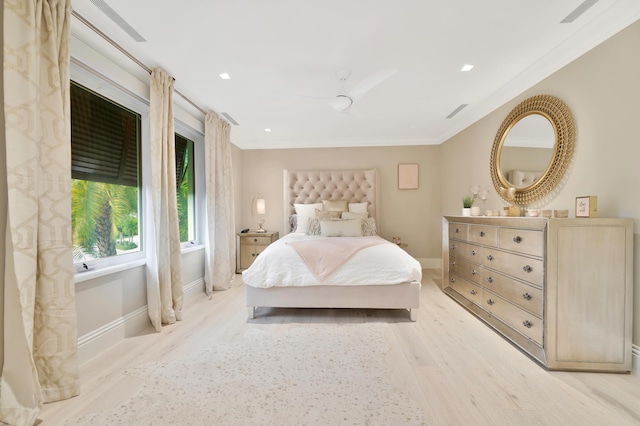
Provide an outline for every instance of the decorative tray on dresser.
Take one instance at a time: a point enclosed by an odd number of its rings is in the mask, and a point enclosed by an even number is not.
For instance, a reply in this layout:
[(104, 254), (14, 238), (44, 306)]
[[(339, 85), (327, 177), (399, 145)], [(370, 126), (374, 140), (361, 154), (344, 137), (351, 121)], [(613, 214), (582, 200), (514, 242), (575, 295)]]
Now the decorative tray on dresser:
[(606, 218), (554, 219), (537, 218), (444, 216), (443, 221), (443, 291), (548, 369), (620, 372), (631, 371), (633, 282), (633, 221), (629, 219)]

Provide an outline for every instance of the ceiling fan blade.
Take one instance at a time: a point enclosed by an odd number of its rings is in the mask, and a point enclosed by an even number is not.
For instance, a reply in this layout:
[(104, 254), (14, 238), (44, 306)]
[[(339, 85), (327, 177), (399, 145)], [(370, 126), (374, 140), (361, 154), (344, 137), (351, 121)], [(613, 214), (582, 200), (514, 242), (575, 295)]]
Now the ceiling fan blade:
[(315, 101), (323, 103), (330, 106), (330, 107), (339, 112), (346, 111), (351, 105), (353, 101), (348, 97), (344, 95), (340, 95), (333, 97), (320, 97), (298, 96), (298, 97)]
[(350, 91), (348, 96), (355, 102), (361, 97), (374, 87), (390, 77), (395, 74), (399, 70), (395, 69), (386, 69), (373, 74), (367, 77), (361, 81)]

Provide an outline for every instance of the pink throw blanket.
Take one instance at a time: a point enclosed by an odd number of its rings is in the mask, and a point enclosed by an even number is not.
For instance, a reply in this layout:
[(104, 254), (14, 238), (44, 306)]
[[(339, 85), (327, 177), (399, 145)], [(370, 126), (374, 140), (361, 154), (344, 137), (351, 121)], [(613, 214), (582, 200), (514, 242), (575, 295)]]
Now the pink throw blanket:
[(288, 242), (287, 244), (296, 250), (312, 273), (319, 281), (323, 281), (337, 269), (359, 251), (365, 248), (390, 242), (380, 238), (358, 237), (335, 237), (325, 239)]

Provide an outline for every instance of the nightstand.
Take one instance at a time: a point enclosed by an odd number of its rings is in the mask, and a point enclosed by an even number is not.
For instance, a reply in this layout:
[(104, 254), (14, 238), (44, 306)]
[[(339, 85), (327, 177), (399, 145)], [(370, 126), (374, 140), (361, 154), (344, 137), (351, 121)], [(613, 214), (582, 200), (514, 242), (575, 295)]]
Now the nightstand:
[(250, 267), (258, 255), (270, 244), (279, 238), (279, 232), (267, 232), (261, 233), (250, 232), (246, 233), (237, 233), (236, 250), (237, 254), (236, 261), (236, 273), (240, 273), (244, 270)]

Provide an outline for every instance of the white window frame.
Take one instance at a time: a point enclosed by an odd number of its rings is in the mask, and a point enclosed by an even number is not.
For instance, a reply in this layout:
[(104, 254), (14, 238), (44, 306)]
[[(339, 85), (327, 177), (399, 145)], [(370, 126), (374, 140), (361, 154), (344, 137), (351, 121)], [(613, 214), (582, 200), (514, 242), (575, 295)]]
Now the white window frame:
[(204, 248), (205, 204), (206, 194), (205, 190), (204, 135), (178, 119), (174, 119), (174, 132), (194, 142), (194, 155), (195, 203), (195, 240), (185, 242), (181, 243), (182, 253)]
[(74, 262), (75, 283), (146, 264), (145, 253), (147, 236), (143, 232), (144, 211), (146, 211), (144, 189), (146, 182), (150, 182), (150, 176), (148, 172), (148, 167), (144, 167), (144, 155), (149, 156), (149, 130), (150, 126), (149, 111), (149, 101), (144, 99), (93, 70), (72, 59), (70, 71), (71, 80), (139, 114), (141, 118), (140, 139), (139, 163), (142, 167), (139, 171), (139, 178), (142, 183), (138, 192), (139, 201), (138, 216), (138, 221), (141, 237), (141, 246), (138, 252), (117, 255), (93, 260)]

